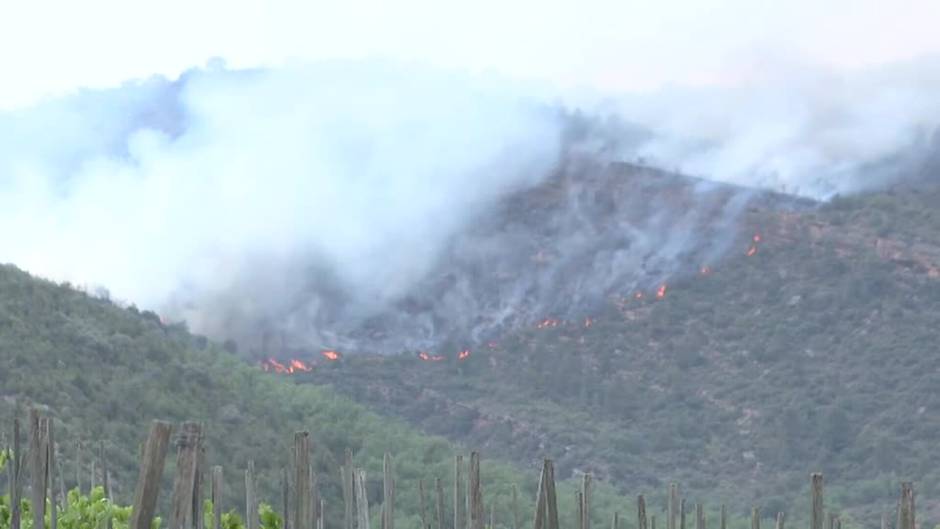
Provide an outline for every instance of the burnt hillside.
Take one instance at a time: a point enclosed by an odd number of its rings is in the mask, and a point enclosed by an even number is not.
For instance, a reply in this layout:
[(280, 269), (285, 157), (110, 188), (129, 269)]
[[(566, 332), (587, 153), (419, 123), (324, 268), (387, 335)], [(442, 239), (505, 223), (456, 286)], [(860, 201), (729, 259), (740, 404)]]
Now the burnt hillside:
[[(577, 305), (578, 275), (560, 275), (557, 287), (580, 311), (543, 312), (528, 325), (476, 345), (467, 359), (425, 363), (411, 353), (392, 357), (358, 356), (321, 366), (300, 379), (330, 386), (388, 415), (404, 417), (422, 428), (518, 461), (542, 453), (556, 455), (562, 475), (589, 470), (627, 490), (661, 486), (673, 479), (688, 485), (693, 497), (729, 498), (745, 484), (755, 498), (772, 498), (768, 514), (797, 504), (807, 472), (820, 469), (839, 483), (834, 497), (842, 505), (870, 514), (892, 506), (895, 480), (903, 477), (922, 482), (923, 505), (935, 518), (939, 460), (931, 445), (940, 431), (940, 329), (940, 187), (921, 184), (835, 200), (820, 206), (752, 193), (730, 225), (726, 251), (712, 261), (701, 248), (674, 255), (670, 277), (648, 275), (589, 311)], [(686, 191), (697, 183), (657, 172), (624, 185), (649, 205), (673, 202), (676, 211), (688, 210)], [(507, 209), (532, 215), (559, 189), (548, 187), (527, 206)], [(694, 229), (709, 230), (708, 214)], [(620, 198), (615, 189), (601, 198)], [(749, 499), (734, 495), (741, 508)]]

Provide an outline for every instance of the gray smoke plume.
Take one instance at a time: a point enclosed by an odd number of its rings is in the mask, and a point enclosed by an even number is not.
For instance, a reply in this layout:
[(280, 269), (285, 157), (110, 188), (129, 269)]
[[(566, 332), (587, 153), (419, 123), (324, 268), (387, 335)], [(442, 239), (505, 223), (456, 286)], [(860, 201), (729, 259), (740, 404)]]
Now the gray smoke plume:
[(255, 320), (290, 317), (290, 308), (311, 287), (323, 292), (315, 303), (341, 303), (357, 319), (397, 298), (427, 272), (444, 242), (498, 196), (544, 179), (559, 156), (560, 124), (554, 114), (503, 87), (454, 74), (373, 63), (329, 64), (274, 71), (193, 71), (174, 83), (158, 78), (104, 92), (87, 92), (0, 117), (0, 216), (6, 228), (0, 236), (0, 258), (54, 279), (107, 286), (117, 297), (187, 319), (194, 328), (218, 336), (228, 332), (227, 311)]
[[(219, 67), (188, 72), (176, 81), (156, 78), (104, 91), (88, 91), (0, 117), (0, 258), (38, 274), (80, 285), (106, 286), (117, 298), (157, 310), (217, 339), (231, 339), (257, 356), (323, 348), (379, 352), (479, 346), (509, 329), (546, 319), (582, 320), (642, 291), (651, 296), (664, 282), (720, 260), (739, 235), (741, 212), (770, 188), (819, 198), (893, 181), (913, 167), (925, 167), (938, 150), (929, 138), (939, 113), (924, 88), (936, 84), (935, 69), (924, 80), (881, 72), (861, 81), (870, 90), (825, 95), (824, 84), (805, 83), (805, 91), (682, 92), (618, 99), (610, 116), (585, 115), (525, 97), (503, 81), (379, 62), (340, 62), (277, 70), (231, 71)], [(709, 179), (686, 178), (648, 165), (685, 170)], [(803, 207), (803, 203), (779, 198), (778, 207)]]
[(806, 196), (817, 199), (878, 188), (895, 181), (919, 174), (940, 147), (937, 134), (940, 115), (940, 57), (931, 57), (865, 70), (839, 73), (795, 64), (771, 78), (734, 87), (673, 88), (649, 94), (618, 98), (609, 105), (657, 132), (654, 137), (623, 152), (627, 155), (714, 180)]

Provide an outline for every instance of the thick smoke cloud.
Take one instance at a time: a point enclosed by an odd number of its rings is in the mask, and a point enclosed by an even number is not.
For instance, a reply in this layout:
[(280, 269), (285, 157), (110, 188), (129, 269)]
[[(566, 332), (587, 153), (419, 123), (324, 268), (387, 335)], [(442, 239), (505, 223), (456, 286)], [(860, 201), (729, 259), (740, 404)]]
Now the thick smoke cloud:
[(940, 58), (926, 58), (907, 63), (845, 73), (792, 64), (785, 67), (768, 69), (774, 72), (761, 81), (731, 87), (673, 88), (646, 95), (621, 98), (613, 103), (617, 110), (654, 130), (657, 136), (624, 152), (628, 155), (719, 181), (786, 192), (819, 199), (876, 188), (920, 171), (925, 161), (940, 145), (936, 133), (940, 118)]
[[(575, 320), (721, 259), (738, 234), (740, 213), (767, 188), (819, 199), (894, 182), (937, 164), (940, 70), (931, 60), (843, 77), (803, 70), (764, 84), (721, 89), (677, 89), (584, 103), (585, 115), (529, 98), (504, 81), (397, 64), (345, 61), (274, 70), (232, 71), (217, 67), (188, 72), (176, 81), (156, 78), (104, 91), (88, 91), (0, 117), (0, 259), (53, 279), (109, 289), (115, 298), (157, 310), (217, 339), (232, 339), (256, 355), (324, 347), (385, 352), (482, 344), (509, 328), (548, 316)], [(692, 181), (661, 171), (610, 163), (635, 160), (707, 178)]]
[[(0, 258), (42, 275), (79, 284), (104, 285), (118, 298), (186, 317), (196, 329), (219, 335), (228, 325), (215, 315), (233, 313), (243, 318), (288, 317), (291, 303), (311, 303), (302, 297), (308, 288), (332, 290), (337, 300), (318, 294), (319, 303), (341, 302), (351, 316), (381, 307), (411, 287), (429, 268), (444, 241), (502, 193), (539, 182), (559, 158), (560, 124), (553, 114), (496, 84), (452, 74), (377, 63), (344, 63), (274, 71), (230, 72), (219, 70), (193, 72), (174, 83), (156, 79), (110, 91), (84, 93), (0, 118), (0, 223)], [(206, 309), (209, 304), (228, 307), (223, 314)]]

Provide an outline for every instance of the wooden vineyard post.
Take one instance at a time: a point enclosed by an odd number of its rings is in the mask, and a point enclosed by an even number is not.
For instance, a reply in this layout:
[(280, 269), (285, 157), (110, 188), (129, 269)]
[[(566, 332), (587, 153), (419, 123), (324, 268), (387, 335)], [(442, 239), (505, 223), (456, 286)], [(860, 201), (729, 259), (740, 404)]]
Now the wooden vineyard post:
[(324, 501), (321, 497), (318, 501), (317, 518), (316, 529), (324, 529), (325, 510)]
[(546, 467), (547, 463), (547, 459), (541, 472), (538, 488), (535, 513), (533, 525), (533, 529), (545, 529), (546, 507), (546, 487), (545, 483), (547, 471)]
[(720, 522), (719, 520), (720, 529), (727, 529), (727, 510), (726, 505), (722, 504), (720, 507)]
[(462, 455), (455, 455), (454, 478), (454, 514), (453, 529), (464, 529), (460, 522), (462, 521), (461, 512), (462, 497), (461, 490), (463, 458)]
[(44, 527), (45, 503), (46, 499), (47, 455), (45, 447), (45, 436), (47, 429), (47, 423), (45, 419), (41, 419), (36, 409), (32, 408), (29, 411), (29, 445), (31, 486), (31, 502), (33, 518), (33, 527)]
[(888, 524), (887, 515), (884, 513), (882, 513), (881, 518), (881, 529), (888, 529)]
[(469, 486), (468, 493), (470, 501), (469, 515), (470, 517), (470, 529), (484, 529), (485, 521), (485, 514), (481, 484), (480, 467), (480, 456), (478, 452), (471, 452), (469, 466)]
[[(103, 441), (99, 441), (98, 458), (101, 462), (102, 478), (104, 497), (111, 500), (111, 486), (109, 473)], [(113, 519), (109, 514), (106, 518), (106, 529), (112, 529), (113, 525)]]
[(782, 512), (778, 512), (776, 518), (775, 525), (775, 529), (784, 529), (785, 521), (785, 514)]
[(210, 494), (213, 510), (213, 524), (212, 529), (221, 529), (222, 507), (223, 467), (219, 466), (213, 466), (211, 476)]
[(259, 529), (259, 523), (258, 505), (255, 490), (255, 479), (254, 460), (249, 460), (245, 475), (246, 506), (245, 510), (246, 516), (246, 529)]
[(619, 514), (618, 512), (614, 512), (612, 516), (611, 527), (611, 529), (619, 529)]
[(520, 525), (520, 521), (518, 503), (518, 486), (514, 483), (511, 488), (512, 516), (512, 529), (521, 529)]
[(56, 444), (54, 449), (55, 453), (54, 455), (56, 463), (55, 468), (56, 475), (58, 480), (60, 504), (64, 510), (68, 505), (68, 497), (67, 495), (68, 491), (65, 486), (63, 466), (62, 463), (62, 459), (58, 450), (60, 445)]
[(369, 507), (366, 486), (366, 474), (364, 470), (359, 469), (354, 471), (354, 485), (357, 510), (357, 516), (358, 522), (357, 529), (369, 529), (370, 525), (369, 514)]
[(289, 501), (290, 487), (288, 471), (288, 467), (282, 467), (282, 505), (283, 527), (285, 529), (293, 529), (293, 525), (290, 519)]
[(638, 495), (637, 500), (637, 529), (647, 529), (647, 519), (645, 499), (643, 495)]
[(912, 482), (902, 482), (901, 487), (901, 492), (898, 529), (915, 529), (915, 519), (914, 496)]
[(581, 499), (582, 505), (580, 510), (582, 518), (581, 525), (582, 529), (591, 529), (591, 499), (592, 479), (591, 474), (584, 474), (582, 481)]
[(392, 458), (390, 454), (386, 452), (383, 458), (383, 495), (382, 518), (382, 529), (394, 529), (394, 503), (395, 499), (394, 480)]
[(314, 470), (314, 464), (311, 459), (309, 470), (312, 505), (312, 524), (315, 529), (321, 523), (322, 513), (322, 500), (320, 496), (318, 477)]
[(20, 439), (21, 435), (19, 418), (14, 418), (13, 427), (13, 437), (12, 441), (13, 449), (13, 459), (11, 463), (8, 463), (10, 472), (10, 484), (11, 512), (10, 525), (11, 529), (20, 529), (21, 525), (21, 509), (22, 471), (22, 449)]
[(752, 508), (751, 523), (751, 529), (760, 529), (760, 509), (756, 506)]
[(442, 480), (439, 478), (435, 478), (436, 500), (436, 513), (437, 529), (444, 529), (444, 525), (446, 516), (445, 507), (445, 497)]
[(547, 522), (547, 529), (559, 529), (559, 518), (558, 514), (556, 490), (555, 485), (553, 461), (547, 459), (547, 478), (545, 483), (546, 487), (546, 500)]
[(134, 497), (129, 525), (129, 529), (150, 529), (154, 515), (168, 447), (171, 430), (171, 424), (161, 421), (153, 421), (151, 428), (144, 450), (144, 456), (141, 461), (139, 474)]
[(205, 429), (205, 423), (200, 423), (201, 428), (196, 449), (196, 469), (193, 499), (193, 513), (192, 517), (195, 529), (205, 529), (204, 502), (205, 495), (204, 490), (206, 487), (208, 471), (206, 467), (207, 461), (204, 441)]
[(83, 492), (82, 481), (82, 468), (83, 444), (81, 440), (76, 441), (76, 458), (75, 462), (76, 478), (76, 485), (78, 489), (80, 494)]
[(351, 449), (347, 448), (345, 452), (344, 466), (341, 468), (343, 497), (344, 501), (344, 529), (353, 529), (354, 525), (354, 471), (352, 463), (352, 454)]
[(310, 451), (310, 436), (308, 431), (295, 432), (293, 450), (294, 491), (293, 500), (293, 529), (312, 529), (314, 517), (313, 506), (313, 499)]
[(677, 529), (676, 523), (677, 521), (677, 512), (679, 500), (678, 497), (678, 486), (676, 483), (672, 483), (669, 490), (667, 510), (667, 529)]
[(685, 500), (683, 497), (679, 502), (679, 516), (680, 520), (679, 527), (681, 529), (686, 529), (686, 507)]
[(47, 432), (46, 447), (46, 477), (48, 485), (50, 500), (49, 504), (50, 514), (50, 529), (57, 529), (58, 525), (58, 513), (57, 500), (55, 492), (55, 479), (56, 471), (55, 450), (54, 419), (50, 417), (47, 420), (46, 426)]
[(823, 497), (823, 476), (819, 473), (813, 473), (811, 476), (811, 517), (810, 529), (823, 529), (824, 508)]
[(577, 529), (584, 529), (583, 525), (584, 521), (584, 509), (583, 492), (579, 490), (575, 492), (575, 503), (577, 511), (576, 514), (576, 525)]
[(177, 455), (176, 474), (174, 482), (169, 529), (191, 529), (196, 526), (194, 518), (198, 467), (199, 463), (199, 446), (201, 442), (202, 429), (200, 424), (195, 422), (183, 422), (177, 444)]
[(705, 518), (703, 505), (700, 503), (695, 504), (695, 517), (696, 515), (695, 524), (695, 529), (705, 529), (706, 522)]
[(428, 522), (427, 511), (427, 498), (426, 494), (425, 483), (423, 479), (419, 479), (418, 483), (419, 493), (419, 506), (421, 525), (421, 529), (430, 529), (430, 526)]

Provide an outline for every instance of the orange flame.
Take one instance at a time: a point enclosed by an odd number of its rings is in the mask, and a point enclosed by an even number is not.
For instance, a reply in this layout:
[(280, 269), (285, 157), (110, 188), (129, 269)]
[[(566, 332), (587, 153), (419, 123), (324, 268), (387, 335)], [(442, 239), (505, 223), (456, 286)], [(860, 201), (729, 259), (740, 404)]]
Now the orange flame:
[(588, 317), (586, 317), (584, 322), (584, 326), (585, 328), (589, 328), (593, 325), (593, 321), (592, 318)]
[(746, 253), (746, 256), (750, 257), (754, 255), (758, 252), (758, 245), (762, 240), (761, 234), (755, 234), (752, 238), (753, 245), (751, 245)]
[(558, 326), (561, 322), (557, 319), (547, 318), (538, 323), (536, 326), (537, 329), (553, 328)]
[(458, 353), (458, 360), (463, 360), (469, 357), (470, 355), (470, 351), (468, 350), (463, 350)]
[(341, 355), (337, 351), (331, 350), (326, 350), (321, 352), (321, 353), (327, 360), (332, 361), (336, 361), (340, 359)]
[(441, 355), (433, 355), (423, 351), (418, 353), (418, 358), (423, 361), (434, 362), (444, 361), (444, 357)]
[(313, 367), (309, 364), (301, 360), (296, 359), (292, 359), (286, 364), (281, 363), (272, 357), (262, 361), (261, 366), (262, 370), (269, 372), (273, 371), (273, 372), (281, 374), (293, 374), (297, 372), (309, 372), (313, 370)]
[(707, 266), (702, 266), (700, 269), (700, 274), (703, 275), (708, 275), (712, 272), (710, 267), (706, 265)]
[(295, 359), (291, 359), (289, 364), (288, 372), (291, 373), (298, 371), (308, 372), (313, 370), (313, 367), (300, 360)]
[(662, 299), (666, 296), (667, 286), (664, 282), (657, 290), (656, 295), (657, 299)]
[(288, 373), (288, 367), (282, 364), (273, 358), (270, 358), (262, 361), (262, 369), (266, 371), (273, 371), (277, 373)]

